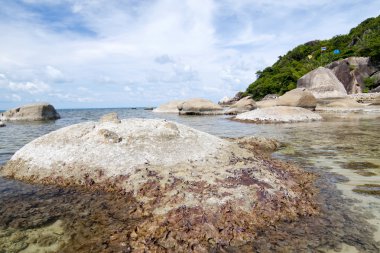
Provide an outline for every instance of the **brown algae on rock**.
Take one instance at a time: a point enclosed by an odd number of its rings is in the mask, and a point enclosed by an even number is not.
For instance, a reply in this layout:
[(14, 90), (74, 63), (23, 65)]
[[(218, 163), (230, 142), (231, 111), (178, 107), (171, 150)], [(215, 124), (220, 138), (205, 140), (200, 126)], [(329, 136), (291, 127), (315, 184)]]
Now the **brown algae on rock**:
[[(93, 190), (115, 191), (131, 200), (138, 207), (134, 213), (139, 217), (147, 217), (137, 223), (130, 234), (129, 245), (136, 250), (161, 251), (206, 251), (214, 247), (236, 247), (251, 243), (257, 235), (258, 230), (284, 220), (293, 221), (305, 216), (318, 214), (318, 206), (315, 200), (317, 191), (313, 185), (315, 176), (288, 163), (277, 161), (253, 152), (255, 145), (247, 138), (239, 144), (222, 139), (173, 122), (158, 120), (129, 119), (117, 124), (110, 122), (88, 122), (67, 127), (36, 139), (17, 152), (1, 171), (2, 175), (31, 182), (67, 186), (80, 186)], [(267, 149), (277, 148), (276, 143), (262, 141), (262, 145), (267, 145)]]

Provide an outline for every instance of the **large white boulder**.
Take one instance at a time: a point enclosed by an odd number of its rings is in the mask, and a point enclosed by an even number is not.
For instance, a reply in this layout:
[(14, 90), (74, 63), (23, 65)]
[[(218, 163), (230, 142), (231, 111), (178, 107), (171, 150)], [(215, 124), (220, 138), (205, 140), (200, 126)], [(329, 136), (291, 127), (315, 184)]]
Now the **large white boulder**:
[(32, 104), (26, 105), (16, 108), (9, 110), (0, 114), (0, 120), (7, 121), (32, 121), (51, 120), (58, 119), (61, 117), (60, 116), (53, 106), (47, 103), (35, 103), (37, 104)]
[(294, 122), (311, 121), (320, 120), (323, 118), (318, 114), (306, 109), (298, 107), (280, 106), (271, 107), (261, 108), (251, 111), (237, 115), (235, 119), (237, 120), (254, 122), (263, 123), (279, 123)]
[(347, 95), (347, 91), (343, 85), (334, 74), (331, 70), (323, 67), (320, 67), (308, 73), (302, 77), (297, 81), (297, 88), (305, 88), (311, 92), (316, 98), (338, 97), (342, 97)]
[[(65, 185), (78, 185), (91, 189), (100, 189), (125, 193), (137, 202), (141, 208), (135, 211), (134, 215), (141, 214), (130, 237), (130, 244), (135, 251), (149, 251), (154, 252), (164, 250), (175, 252), (204, 252), (218, 245), (235, 246), (245, 244), (254, 239), (258, 230), (268, 225), (284, 219), (291, 221), (302, 215), (311, 215), (317, 213), (313, 195), (313, 176), (291, 165), (259, 156), (242, 146), (251, 141), (246, 139), (239, 145), (177, 123), (161, 120), (129, 119), (120, 121), (88, 122), (66, 127), (43, 136), (22, 147), (0, 171), (1, 175), (38, 183)], [(272, 203), (282, 203), (280, 209)]]

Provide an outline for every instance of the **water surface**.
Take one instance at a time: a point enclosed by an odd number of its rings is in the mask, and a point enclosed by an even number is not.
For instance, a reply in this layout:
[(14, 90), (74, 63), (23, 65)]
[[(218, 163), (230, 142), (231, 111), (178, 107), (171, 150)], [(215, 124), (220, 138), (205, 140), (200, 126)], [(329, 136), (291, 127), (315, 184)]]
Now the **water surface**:
[[(6, 128), (0, 128), (0, 164), (5, 163), (17, 150), (30, 141), (42, 135), (65, 126), (91, 120), (98, 120), (103, 114), (116, 111), (120, 118), (161, 118), (178, 122), (212, 134), (224, 137), (236, 137), (249, 135), (271, 137), (279, 140), (286, 145), (272, 156), (296, 162), (306, 169), (321, 175), (317, 186), (321, 188), (321, 193), (326, 211), (331, 216), (331, 220), (321, 217), (320, 226), (314, 224), (316, 219), (303, 221), (302, 235), (298, 237), (305, 245), (305, 249), (297, 248), (301, 252), (312, 252), (316, 249), (323, 251), (359, 252), (379, 252), (376, 242), (380, 241), (380, 199), (376, 194), (377, 190), (376, 185), (380, 184), (380, 115), (375, 113), (325, 113), (323, 122), (283, 124), (249, 124), (232, 121), (226, 116), (181, 116), (173, 114), (157, 114), (145, 109), (100, 109), (58, 110), (63, 119), (46, 123), (8, 123)], [(133, 209), (133, 205), (124, 199), (113, 200), (112, 196), (102, 193), (96, 193), (105, 200), (100, 202), (93, 194), (74, 189), (69, 190), (43, 186), (30, 185), (10, 180), (0, 179), (0, 199), (3, 205), (0, 217), (0, 240), (8, 241), (7, 251), (0, 247), (0, 252), (39, 252), (37, 250), (70, 252), (73, 248), (65, 246), (66, 241), (75, 241), (75, 251), (88, 252), (90, 248), (94, 252), (117, 247), (128, 249), (125, 238), (109, 239), (114, 230), (129, 230), (135, 220), (132, 216), (125, 217), (124, 212), (120, 212), (120, 206), (124, 206), (125, 210)], [(282, 229), (292, 237), (284, 238), (285, 244), (279, 246), (277, 242), (273, 242), (272, 251), (287, 248), (291, 249), (296, 229), (284, 225)], [(274, 238), (273, 231), (262, 232), (263, 238)], [(91, 230), (100, 224), (104, 230), (103, 235)], [(258, 242), (255, 249), (263, 251), (264, 244)], [(45, 240), (31, 239), (42, 234)], [(91, 246), (87, 238), (96, 238)], [(315, 230), (314, 234), (306, 231), (311, 227)], [(110, 215), (101, 214), (107, 209)], [(19, 201), (19, 205), (9, 204)], [(89, 217), (94, 221), (89, 224)]]

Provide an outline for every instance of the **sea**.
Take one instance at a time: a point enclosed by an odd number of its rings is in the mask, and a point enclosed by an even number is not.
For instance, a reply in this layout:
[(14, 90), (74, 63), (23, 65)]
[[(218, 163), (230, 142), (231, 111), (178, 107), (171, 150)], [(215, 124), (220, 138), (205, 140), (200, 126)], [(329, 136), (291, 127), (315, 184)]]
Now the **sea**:
[[(48, 122), (7, 122), (7, 126), (0, 129), (0, 165), (5, 164), (17, 150), (38, 137), (63, 127), (87, 121), (96, 121), (106, 113), (117, 112), (120, 119), (131, 118), (158, 118), (177, 122), (220, 137), (262, 136), (276, 139), (282, 143), (281, 149), (272, 154), (273, 158), (295, 163), (318, 176), (317, 185), (320, 191), (323, 215), (305, 220), (296, 228), (282, 225), (282, 237), (277, 241), (273, 240), (273, 232), (259, 235), (267, 242), (252, 246), (252, 252), (380, 252), (380, 114), (368, 112), (329, 112), (321, 113), (324, 119), (319, 122), (263, 124), (245, 123), (233, 121), (230, 116), (181, 116), (176, 114), (156, 113), (146, 108), (108, 108), (106, 109), (70, 109), (58, 110), (61, 119)], [(121, 205), (128, 205), (127, 201), (105, 193), (95, 193), (83, 192), (79, 189), (67, 189), (51, 186), (33, 185), (5, 178), (0, 178), (0, 253), (17, 252), (129, 252), (127, 237), (123, 243), (114, 244), (112, 238), (114, 231), (127, 230), (137, 221), (124, 215)], [(272, 238), (270, 242), (265, 237)]]

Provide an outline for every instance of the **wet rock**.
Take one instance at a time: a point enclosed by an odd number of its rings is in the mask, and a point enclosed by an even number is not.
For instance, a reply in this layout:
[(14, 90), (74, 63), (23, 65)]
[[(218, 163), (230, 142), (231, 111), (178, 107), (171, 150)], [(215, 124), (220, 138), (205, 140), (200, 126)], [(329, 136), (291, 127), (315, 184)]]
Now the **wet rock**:
[(321, 120), (322, 118), (320, 115), (303, 108), (297, 107), (279, 106), (273, 107), (261, 108), (248, 112), (240, 114), (235, 117), (236, 120), (247, 121), (262, 123), (274, 123), (295, 122), (310, 121)]
[(113, 113), (109, 113), (102, 116), (99, 121), (103, 123), (106, 122), (117, 123), (117, 124), (121, 122), (116, 112), (111, 112)]
[(160, 113), (179, 113), (178, 106), (182, 104), (185, 101), (181, 100), (174, 100), (159, 106), (153, 110), (153, 112)]
[(12, 109), (0, 114), (0, 120), (7, 121), (30, 121), (53, 120), (58, 119), (61, 117), (60, 116), (53, 106), (49, 104), (45, 103), (35, 103), (37, 104), (32, 104), (26, 105), (13, 109)]
[[(17, 152), (1, 171), (2, 175), (37, 183), (56, 184), (65, 186), (76, 185), (93, 190), (99, 189), (123, 194), (137, 203), (140, 217), (146, 217), (132, 227), (129, 242), (132, 249), (154, 251), (164, 250), (182, 252), (201, 250), (207, 250), (218, 245), (239, 246), (253, 241), (257, 234), (257, 230), (283, 219), (290, 221), (318, 213), (318, 206), (314, 204), (315, 191), (313, 184), (314, 176), (301, 170), (293, 165), (257, 155), (252, 150), (252, 145), (246, 148), (242, 147), (243, 142), (237, 144), (196, 130), (177, 123), (160, 120), (129, 119), (117, 124), (94, 122), (83, 123), (63, 128), (32, 141)], [(105, 138), (113, 140), (114, 133), (121, 138), (120, 142), (104, 142)], [(92, 219), (87, 219), (87, 226), (91, 228)], [(108, 246), (111, 242), (109, 238), (103, 241)], [(127, 208), (124, 215), (128, 215)]]
[(0, 127), (5, 127), (6, 125), (4, 122), (0, 121)]
[(346, 96), (347, 92), (342, 84), (337, 78), (331, 70), (323, 67), (320, 67), (308, 73), (302, 77), (297, 81), (297, 88), (305, 88), (311, 92), (318, 100), (318, 98), (335, 97), (339, 97)]

